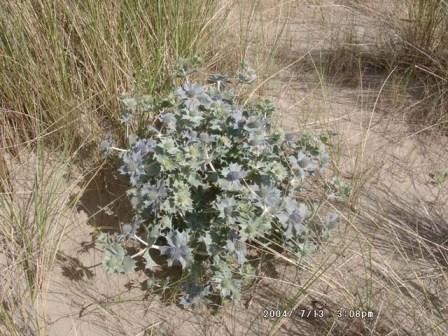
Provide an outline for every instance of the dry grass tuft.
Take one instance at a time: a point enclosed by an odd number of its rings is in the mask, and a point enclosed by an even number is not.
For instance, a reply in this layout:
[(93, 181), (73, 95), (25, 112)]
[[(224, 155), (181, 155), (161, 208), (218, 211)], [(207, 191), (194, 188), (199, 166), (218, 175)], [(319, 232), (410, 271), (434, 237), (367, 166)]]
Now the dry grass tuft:
[[(448, 307), (446, 303), (448, 292), (448, 225), (442, 204), (446, 204), (446, 199), (441, 199), (439, 204), (435, 206), (422, 200), (417, 196), (412, 197), (392, 192), (388, 190), (383, 190), (376, 193), (369, 193), (365, 199), (363, 213), (360, 217), (361, 230), (371, 242), (374, 249), (386, 257), (384, 262), (370, 269), (374, 277), (380, 279), (386, 290), (396, 300), (395, 309), (397, 313), (405, 318), (403, 328), (407, 327), (410, 333), (418, 335), (445, 335), (448, 331)], [(398, 324), (394, 327), (400, 330)]]
[(69, 222), (68, 217), (71, 208), (69, 197), (77, 188), (78, 181), (67, 184), (66, 175), (70, 167), (68, 163), (72, 158), (59, 155), (57, 160), (54, 155), (44, 154), (39, 147), (35, 152), (23, 151), (20, 163), (14, 158), (9, 157), (4, 163), (8, 165), (8, 176), (1, 176), (0, 183), (2, 190), (0, 197), (0, 243), (1, 247), (0, 260), (2, 271), (0, 278), (0, 319), (3, 335), (46, 335), (46, 299), (49, 276), (55, 262), (60, 243)]
[(424, 122), (428, 128), (440, 127), (444, 130), (448, 130), (448, 107), (447, 103), (448, 81), (448, 3), (443, 0), (409, 0), (398, 2), (383, 1), (369, 2), (358, 0), (343, 1), (343, 6), (332, 5), (342, 11), (342, 21), (329, 40), (331, 45), (328, 49), (318, 51), (312, 55), (313, 63), (319, 64), (319, 69), (334, 81), (346, 85), (367, 87), (374, 85), (377, 89), (381, 82), (392, 71), (396, 72), (390, 81), (401, 86), (413, 100), (411, 105), (408, 101), (403, 110), (412, 121)]

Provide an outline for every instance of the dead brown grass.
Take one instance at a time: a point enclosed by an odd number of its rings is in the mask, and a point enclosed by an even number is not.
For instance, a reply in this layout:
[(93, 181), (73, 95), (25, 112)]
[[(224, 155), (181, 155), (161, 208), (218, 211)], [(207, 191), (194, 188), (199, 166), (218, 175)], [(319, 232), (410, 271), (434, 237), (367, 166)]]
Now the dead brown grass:
[[(390, 82), (399, 84), (406, 93), (413, 98), (413, 103), (405, 102), (400, 109), (413, 122), (423, 122), (427, 127), (447, 129), (448, 121), (447, 89), (448, 69), (447, 57), (448, 25), (448, 4), (443, 0), (424, 0), (395, 2), (385, 1), (367, 2), (359, 0), (350, 0), (338, 5), (334, 3), (330, 6), (343, 13), (341, 25), (332, 35), (328, 49), (314, 53), (312, 57), (319, 67), (332, 81), (353, 87), (360, 85), (378, 87), (379, 83), (393, 70), (394, 75)], [(360, 84), (361, 80), (367, 81)]]

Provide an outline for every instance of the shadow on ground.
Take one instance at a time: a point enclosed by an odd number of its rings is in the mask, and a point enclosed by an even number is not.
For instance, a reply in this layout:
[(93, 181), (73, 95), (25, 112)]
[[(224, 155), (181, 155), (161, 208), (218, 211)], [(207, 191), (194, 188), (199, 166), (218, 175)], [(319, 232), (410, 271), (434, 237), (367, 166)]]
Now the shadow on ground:
[(126, 192), (129, 187), (125, 177), (119, 174), (116, 167), (108, 165), (104, 168), (86, 177), (84, 181), (90, 181), (85, 191), (79, 201), (77, 209), (86, 212), (88, 219), (88, 223), (100, 231), (110, 233), (120, 231), (121, 224), (128, 223), (132, 217), (132, 207), (127, 197)]
[[(126, 192), (129, 187), (125, 178), (118, 173), (117, 168), (111, 165), (108, 165), (100, 170), (86, 176), (81, 184), (87, 186), (77, 203), (76, 209), (79, 213), (84, 212), (87, 218), (87, 224), (91, 226), (94, 230), (88, 230), (89, 238), (78, 241), (76, 246), (73, 251), (66, 254), (58, 252), (57, 259), (61, 266), (63, 276), (75, 281), (80, 281), (84, 279), (90, 279), (94, 277), (93, 267), (99, 266), (98, 261), (89, 259), (94, 258), (92, 252), (97, 249), (96, 242), (96, 238), (100, 232), (113, 234), (121, 231), (121, 225), (129, 222), (132, 217), (132, 208), (126, 195)], [(85, 266), (85, 262), (94, 266)]]

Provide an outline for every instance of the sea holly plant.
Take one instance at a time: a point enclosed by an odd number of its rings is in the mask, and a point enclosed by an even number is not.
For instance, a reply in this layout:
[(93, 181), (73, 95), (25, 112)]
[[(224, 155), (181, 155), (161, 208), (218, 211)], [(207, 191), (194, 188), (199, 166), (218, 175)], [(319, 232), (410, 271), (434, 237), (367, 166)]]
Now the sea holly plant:
[(331, 199), (342, 201), (348, 199), (352, 190), (351, 186), (339, 177), (338, 176), (334, 176), (330, 181), (327, 186), (328, 196)]
[[(182, 275), (181, 280), (184, 295), (178, 301), (186, 307), (209, 303), (213, 297), (234, 300), (240, 298), (240, 290), (253, 275), (250, 256), (251, 246), (258, 245), (258, 249), (274, 244), (277, 250), (282, 246), (287, 254), (302, 255), (311, 249), (313, 239), (319, 240), (328, 230), (313, 230), (315, 218), (325, 218), (322, 225), (333, 228), (336, 216), (314, 216), (316, 207), (302, 195), (304, 186), (309, 177), (320, 174), (327, 166), (329, 159), (324, 142), (317, 136), (295, 133), (290, 134), (272, 128), (273, 103), (264, 100), (242, 106), (229, 87), (232, 82), (226, 75), (213, 74), (204, 85), (189, 81), (187, 75), (192, 70), (183, 62), (178, 69), (186, 80), (167, 97), (144, 100), (151, 103), (153, 117), (150, 123), (139, 128), (142, 132), (130, 135), (128, 148), (116, 150), (121, 161), (120, 173), (128, 177), (130, 187), (127, 194), (136, 213), (131, 223), (123, 225), (123, 232), (114, 238), (103, 235), (101, 241), (104, 247), (104, 266), (108, 272), (129, 272), (135, 269), (137, 259), (145, 263), (145, 272), (155, 272), (162, 268), (177, 268)], [(255, 72), (244, 62), (234, 82), (250, 83), (256, 80)], [(131, 112), (136, 111), (141, 98), (126, 97), (124, 121), (135, 118)], [(135, 255), (128, 255), (122, 244), (129, 240), (135, 241), (141, 248)], [(102, 152), (109, 152), (106, 141), (102, 145)], [(159, 259), (151, 256), (159, 253)]]
[(249, 66), (246, 62), (242, 62), (240, 68), (237, 73), (237, 79), (240, 83), (249, 84), (250, 84), (255, 81), (257, 77), (256, 74), (255, 70)]

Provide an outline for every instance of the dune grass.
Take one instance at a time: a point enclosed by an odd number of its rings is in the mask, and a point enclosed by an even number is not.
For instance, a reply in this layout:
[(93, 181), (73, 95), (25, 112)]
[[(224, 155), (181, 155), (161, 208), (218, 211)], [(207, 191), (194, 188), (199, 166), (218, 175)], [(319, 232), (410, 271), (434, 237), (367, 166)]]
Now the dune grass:
[(408, 94), (416, 102), (411, 106), (399, 106), (411, 122), (424, 123), (427, 129), (448, 130), (447, 82), (448, 78), (448, 3), (443, 0), (409, 0), (397, 2), (384, 1), (368, 2), (357, 0), (349, 0), (342, 6), (351, 23), (346, 18), (342, 19), (346, 26), (334, 32), (331, 48), (324, 52), (320, 60), (321, 67), (333, 81), (357, 86), (361, 77), (368, 77), (378, 83), (378, 79), (384, 79), (390, 72), (395, 71), (389, 82), (401, 87), (401, 92), (396, 93), (392, 100), (399, 101), (398, 95)]
[[(0, 106), (2, 110), (2, 123), (16, 130), (23, 141), (32, 142), (36, 137), (36, 123), (40, 123), (43, 132), (54, 141), (75, 138), (78, 142), (89, 137), (89, 142), (96, 141), (105, 120), (117, 125), (119, 110), (117, 97), (124, 92), (142, 91), (148, 94), (155, 94), (167, 88), (173, 81), (172, 70), (177, 58), (195, 55), (205, 56), (209, 50), (209, 42), (213, 35), (213, 27), (220, 27), (212, 22), (225, 16), (226, 2), (219, 3), (215, 0), (200, 1), (196, 0), (177, 1), (169, 0), (142, 0), (97, 2), (92, 0), (80, 2), (45, 0), (35, 1), (28, 0), (17, 2), (8, 2), (3, 5), (0, 20)], [(9, 142), (11, 147), (17, 139), (10, 137)]]
[(0, 329), (4, 335), (46, 335), (46, 299), (49, 276), (56, 259), (61, 240), (69, 223), (70, 212), (74, 205), (69, 198), (81, 193), (79, 180), (67, 181), (66, 177), (73, 157), (67, 152), (49, 153), (43, 151), (42, 145), (38, 144), (35, 150), (21, 152), (19, 157), (11, 158), (3, 164), (8, 167), (8, 173), (0, 177), (1, 192), (0, 197), (0, 237), (2, 252), (1, 256), (2, 272), (0, 279), (0, 293), (2, 300), (0, 307)]

